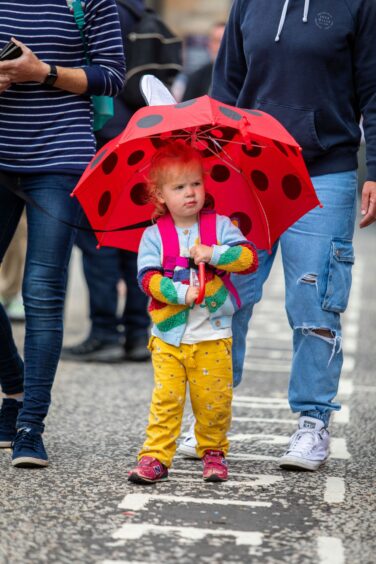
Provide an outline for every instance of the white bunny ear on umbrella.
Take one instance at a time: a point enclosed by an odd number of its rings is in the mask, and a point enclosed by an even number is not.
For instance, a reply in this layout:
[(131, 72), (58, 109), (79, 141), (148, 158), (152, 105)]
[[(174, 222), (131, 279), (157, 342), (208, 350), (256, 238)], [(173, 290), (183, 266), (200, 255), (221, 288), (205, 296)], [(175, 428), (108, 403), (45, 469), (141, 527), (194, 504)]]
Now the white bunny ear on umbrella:
[(167, 88), (158, 78), (153, 75), (143, 75), (140, 81), (140, 89), (143, 97), (148, 106), (153, 106), (172, 105), (178, 103)]

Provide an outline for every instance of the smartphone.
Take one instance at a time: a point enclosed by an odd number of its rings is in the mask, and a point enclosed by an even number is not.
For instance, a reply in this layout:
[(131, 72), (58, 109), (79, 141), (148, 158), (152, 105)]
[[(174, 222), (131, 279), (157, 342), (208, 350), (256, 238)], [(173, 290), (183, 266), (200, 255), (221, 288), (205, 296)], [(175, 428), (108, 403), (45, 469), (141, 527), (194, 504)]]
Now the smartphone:
[(12, 41), (9, 41), (7, 45), (0, 51), (0, 61), (10, 60), (15, 59), (21, 56), (22, 54), (22, 49), (18, 46)]

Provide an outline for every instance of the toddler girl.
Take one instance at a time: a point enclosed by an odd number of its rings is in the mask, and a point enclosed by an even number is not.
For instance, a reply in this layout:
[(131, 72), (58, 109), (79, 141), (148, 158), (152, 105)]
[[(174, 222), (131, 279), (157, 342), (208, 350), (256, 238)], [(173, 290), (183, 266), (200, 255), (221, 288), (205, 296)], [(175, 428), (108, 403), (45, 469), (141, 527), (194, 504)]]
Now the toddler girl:
[[(167, 142), (155, 154), (151, 163), (148, 181), (149, 194), (156, 207), (157, 223), (145, 230), (139, 247), (138, 264), (139, 283), (146, 294), (151, 297), (149, 312), (153, 321), (152, 334), (149, 345), (152, 355), (155, 383), (146, 434), (147, 438), (138, 456), (138, 464), (129, 474), (129, 481), (145, 484), (167, 479), (181, 425), (188, 380), (192, 407), (196, 420), (195, 431), (198, 455), (203, 459), (203, 478), (207, 481), (224, 481), (229, 477), (225, 458), (229, 445), (227, 435), (231, 420), (232, 387), (231, 328), (232, 315), (240, 303), (227, 273), (233, 272), (247, 274), (257, 269), (257, 256), (252, 246), (228, 218), (203, 209), (205, 204), (204, 171), (200, 153), (182, 141)], [(199, 291), (196, 274), (197, 266), (202, 262), (206, 263), (206, 284), (203, 304), (195, 304)]]

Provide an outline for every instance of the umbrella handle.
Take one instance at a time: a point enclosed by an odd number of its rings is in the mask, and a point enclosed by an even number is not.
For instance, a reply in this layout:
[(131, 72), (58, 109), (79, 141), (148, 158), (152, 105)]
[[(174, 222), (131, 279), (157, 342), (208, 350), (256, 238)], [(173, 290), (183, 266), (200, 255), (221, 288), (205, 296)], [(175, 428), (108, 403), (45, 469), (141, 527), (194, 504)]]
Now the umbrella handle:
[(205, 264), (204, 262), (200, 262), (198, 266), (199, 289), (199, 293), (195, 301), (195, 304), (198, 305), (202, 303), (205, 293)]

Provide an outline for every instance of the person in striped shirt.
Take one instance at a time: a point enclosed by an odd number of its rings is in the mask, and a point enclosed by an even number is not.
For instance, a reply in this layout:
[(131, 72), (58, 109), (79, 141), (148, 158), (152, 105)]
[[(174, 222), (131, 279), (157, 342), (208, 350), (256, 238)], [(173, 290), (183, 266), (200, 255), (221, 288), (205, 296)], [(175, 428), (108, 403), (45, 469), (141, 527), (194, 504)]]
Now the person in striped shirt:
[[(4, 308), (0, 304), (0, 384), (5, 397), (0, 410), (0, 448), (13, 445), (12, 464), (18, 467), (48, 466), (48, 457), (43, 444), (42, 435), (51, 397), (51, 390), (61, 350), (63, 327), (63, 312), (68, 264), (76, 231), (62, 222), (78, 224), (81, 214), (78, 203), (68, 196), (95, 153), (92, 95), (117, 96), (124, 84), (125, 62), (115, 0), (87, 0), (82, 3), (84, 11), (84, 34), (88, 57), (72, 9), (72, 0), (30, 0), (26, 2), (0, 0), (0, 48), (12, 39), (23, 53), (14, 60), (0, 62), (0, 263), (3, 258), (18, 224), (25, 202), (12, 188), (19, 188), (25, 195), (28, 226), (28, 246), (23, 285), (26, 326), (24, 361), (18, 353)], [(30, 196), (37, 206), (30, 205)], [(42, 214), (38, 206), (47, 212)]]

